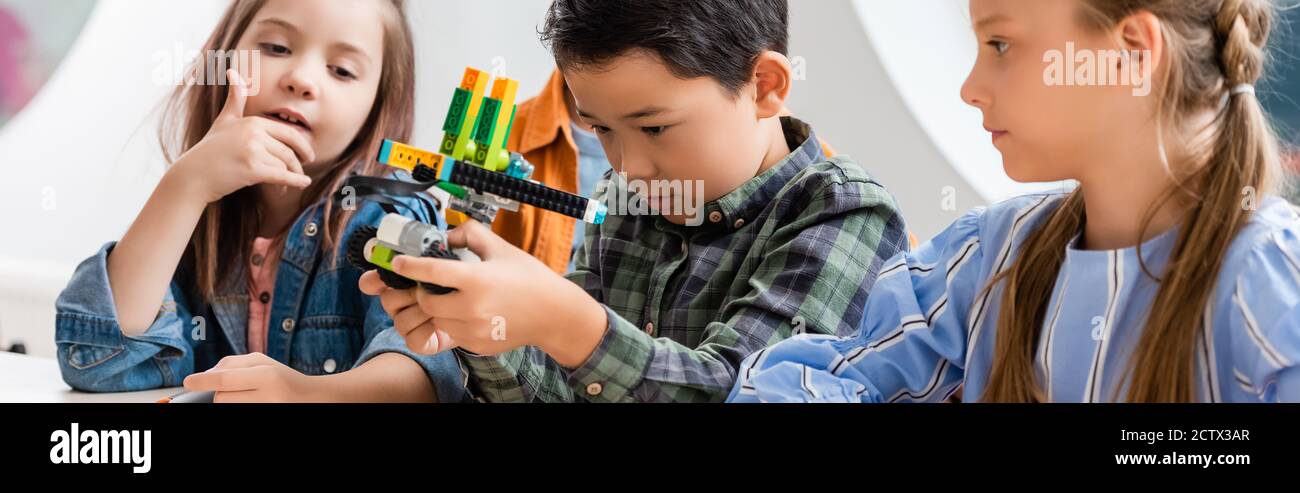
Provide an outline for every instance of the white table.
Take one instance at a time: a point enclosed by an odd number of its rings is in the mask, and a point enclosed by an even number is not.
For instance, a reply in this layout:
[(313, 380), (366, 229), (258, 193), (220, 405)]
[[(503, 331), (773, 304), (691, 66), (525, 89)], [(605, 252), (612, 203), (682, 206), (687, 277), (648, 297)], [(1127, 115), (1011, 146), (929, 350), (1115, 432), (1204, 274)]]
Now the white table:
[(135, 392), (111, 393), (89, 393), (72, 390), (62, 379), (56, 360), (4, 352), (0, 352), (0, 403), (32, 402), (37, 403), (94, 403), (98, 402), (121, 403), (150, 403), (162, 398), (180, 393), (183, 389), (178, 387)]

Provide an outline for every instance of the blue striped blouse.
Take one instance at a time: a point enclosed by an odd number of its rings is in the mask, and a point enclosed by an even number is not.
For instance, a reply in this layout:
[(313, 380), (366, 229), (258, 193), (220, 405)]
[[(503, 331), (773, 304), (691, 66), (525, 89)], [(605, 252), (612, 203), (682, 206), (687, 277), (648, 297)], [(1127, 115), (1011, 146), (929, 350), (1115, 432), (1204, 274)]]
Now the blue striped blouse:
[[(1059, 194), (1025, 196), (967, 213), (934, 239), (914, 251), (898, 255), (885, 266), (871, 292), (859, 331), (850, 336), (800, 335), (750, 355), (741, 365), (731, 402), (877, 402), (942, 401), (964, 386), (965, 401), (978, 401), (990, 375), (1001, 289), (986, 293), (983, 289), (993, 274), (1009, 266), (1025, 238), (1065, 197)], [(1197, 344), (1196, 388), (1198, 400), (1213, 402), (1300, 402), (1300, 223), (1296, 207), (1277, 197), (1266, 198), (1230, 246), (1203, 318), (1207, 327)], [(1047, 308), (1035, 360), (1037, 379), (1045, 396), (1055, 402), (1093, 402), (1121, 400), (1127, 390), (1125, 373), (1159, 284), (1143, 272), (1136, 248), (1104, 251), (1069, 248)], [(1148, 269), (1159, 274), (1177, 237), (1176, 228), (1146, 242), (1140, 251)]]

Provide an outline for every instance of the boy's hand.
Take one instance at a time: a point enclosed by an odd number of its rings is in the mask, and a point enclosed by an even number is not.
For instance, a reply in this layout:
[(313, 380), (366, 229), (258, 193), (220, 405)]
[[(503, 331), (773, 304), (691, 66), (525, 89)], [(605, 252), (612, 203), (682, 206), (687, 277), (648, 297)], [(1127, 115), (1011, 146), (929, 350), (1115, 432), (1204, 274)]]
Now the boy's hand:
[[(457, 291), (443, 295), (432, 295), (416, 287), (414, 296), (423, 313), (431, 319), (419, 326), (425, 330), (445, 333), (455, 345), (478, 354), (495, 355), (523, 346), (537, 346), (562, 365), (575, 368), (586, 361), (604, 335), (608, 321), (605, 309), (578, 286), (557, 275), (544, 264), (495, 235), (482, 224), (471, 220), (449, 233), (448, 242), (454, 247), (466, 247), (479, 256), (483, 262), (470, 263), (451, 260), (398, 256), (392, 263), (395, 272), (407, 278), (453, 288)], [(407, 338), (409, 348), (425, 350), (431, 347), (420, 344), (432, 340), (422, 332), (412, 330)], [(395, 317), (404, 317), (407, 328), (421, 317), (402, 310)], [(393, 307), (405, 306), (408, 299), (392, 296)], [(378, 276), (369, 273), (370, 280), (363, 279), (363, 288), (372, 287)], [(446, 349), (440, 336), (437, 349)]]
[(321, 402), (325, 396), (319, 392), (317, 381), (261, 353), (225, 357), (213, 368), (204, 372), (191, 374), (183, 380), (187, 391), (216, 391), (213, 401), (218, 403), (235, 402)]
[(385, 311), (394, 322), (394, 328), (405, 340), (409, 349), (420, 354), (433, 354), (456, 347), (449, 335), (434, 328), (432, 322), (432, 316), (424, 312), (418, 304), (416, 294), (417, 288), (402, 290), (390, 288), (382, 281), (377, 272), (372, 270), (364, 273), (359, 282), (360, 289), (366, 294), (380, 297), (381, 304)]

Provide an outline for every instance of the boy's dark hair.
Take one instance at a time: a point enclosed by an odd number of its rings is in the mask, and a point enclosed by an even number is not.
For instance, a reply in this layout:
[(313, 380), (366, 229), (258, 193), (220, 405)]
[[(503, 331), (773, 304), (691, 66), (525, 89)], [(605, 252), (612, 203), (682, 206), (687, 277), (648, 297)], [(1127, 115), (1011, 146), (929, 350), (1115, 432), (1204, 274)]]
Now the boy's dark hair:
[(555, 0), (550, 7), (540, 33), (541, 41), (549, 47), (560, 67), (599, 66), (632, 50), (644, 49), (658, 56), (674, 75), (684, 79), (707, 77), (714, 79), (733, 96), (749, 81), (757, 58), (763, 51), (788, 52), (788, 0)]

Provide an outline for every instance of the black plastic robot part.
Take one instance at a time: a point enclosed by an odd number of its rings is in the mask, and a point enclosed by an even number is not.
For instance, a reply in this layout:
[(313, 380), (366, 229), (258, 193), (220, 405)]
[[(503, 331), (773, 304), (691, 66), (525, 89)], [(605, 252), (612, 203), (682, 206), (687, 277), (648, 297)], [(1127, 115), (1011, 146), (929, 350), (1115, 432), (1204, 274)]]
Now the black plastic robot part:
[[(539, 184), (469, 164), (457, 163), (451, 171), (450, 182), (476, 190), (563, 214), (580, 220), (584, 219), (588, 202), (586, 198)], [(422, 164), (418, 164), (412, 174), (413, 179), (425, 183), (432, 183), (438, 180), (434, 170)]]
[[(366, 243), (377, 236), (377, 228), (370, 226), (362, 226), (348, 238), (346, 249), (346, 258), (349, 263), (363, 270), (377, 270), (382, 281), (390, 288), (402, 290), (413, 288), (418, 284), (424, 288), (426, 292), (436, 295), (447, 294), (456, 290), (435, 284), (414, 281), (389, 270), (376, 266), (365, 259), (364, 252)], [(457, 256), (440, 243), (428, 247), (423, 253), (423, 257), (459, 260)]]

